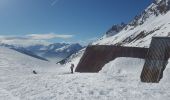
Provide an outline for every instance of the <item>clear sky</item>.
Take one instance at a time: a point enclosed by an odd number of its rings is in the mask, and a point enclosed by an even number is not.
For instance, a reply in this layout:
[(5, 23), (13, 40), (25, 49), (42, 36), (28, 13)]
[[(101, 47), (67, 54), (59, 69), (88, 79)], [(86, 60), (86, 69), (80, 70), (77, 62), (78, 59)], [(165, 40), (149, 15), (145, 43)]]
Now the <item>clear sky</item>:
[[(50, 33), (51, 38), (46, 39), (46, 40), (54, 42), (60, 42), (64, 41), (71, 42), (88, 41), (97, 37), (101, 37), (113, 24), (117, 24), (123, 22), (128, 23), (136, 15), (143, 11), (153, 0), (0, 0), (0, 33), (1, 37), (5, 35), (12, 36), (34, 36), (34, 38), (38, 38), (37, 35), (43, 39)], [(43, 34), (44, 36), (39, 36)], [(56, 38), (52, 38), (53, 36)]]

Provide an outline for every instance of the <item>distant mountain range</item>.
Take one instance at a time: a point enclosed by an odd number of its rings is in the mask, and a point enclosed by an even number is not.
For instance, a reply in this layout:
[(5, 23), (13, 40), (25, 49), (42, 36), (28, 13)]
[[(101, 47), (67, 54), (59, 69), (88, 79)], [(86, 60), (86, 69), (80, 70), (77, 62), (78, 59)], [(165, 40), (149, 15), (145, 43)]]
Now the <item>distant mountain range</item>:
[(23, 53), (30, 56), (43, 60), (56, 62), (60, 61), (64, 59), (83, 48), (83, 46), (81, 46), (81, 45), (77, 43), (73, 44), (61, 43), (56, 43), (48, 45), (33, 45), (25, 47), (18, 46), (5, 44), (1, 43), (0, 46), (7, 47), (13, 49), (18, 52)]

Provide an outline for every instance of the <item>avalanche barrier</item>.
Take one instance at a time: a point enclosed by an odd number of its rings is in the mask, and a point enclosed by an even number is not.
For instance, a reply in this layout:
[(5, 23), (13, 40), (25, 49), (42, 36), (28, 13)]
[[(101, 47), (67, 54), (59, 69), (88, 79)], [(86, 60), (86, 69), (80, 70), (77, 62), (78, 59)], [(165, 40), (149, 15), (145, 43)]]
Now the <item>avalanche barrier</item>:
[(170, 56), (170, 37), (153, 37), (149, 48), (130, 47), (126, 47), (109, 45), (102, 45), (88, 46), (75, 71), (78, 72), (99, 72), (106, 63), (113, 60), (118, 57), (124, 57), (141, 58), (145, 59), (145, 63), (142, 70), (140, 78), (142, 82), (147, 82), (158, 83), (161, 79), (163, 76), (163, 72), (165, 69), (168, 62), (168, 60)]
[(168, 62), (170, 46), (170, 37), (153, 37), (151, 43), (149, 50), (147, 54), (145, 63), (143, 69), (142, 73), (141, 74), (141, 81), (144, 82), (149, 82), (158, 83), (163, 76), (163, 72)]
[(94, 46), (89, 46), (87, 47), (85, 52), (78, 65), (75, 71), (78, 72), (99, 72), (106, 63), (108, 63), (108, 62), (113, 60), (118, 57), (129, 57), (138, 58), (142, 58), (144, 59), (147, 53), (148, 49), (148, 48), (131, 47), (126, 47), (110, 45), (96, 45)]

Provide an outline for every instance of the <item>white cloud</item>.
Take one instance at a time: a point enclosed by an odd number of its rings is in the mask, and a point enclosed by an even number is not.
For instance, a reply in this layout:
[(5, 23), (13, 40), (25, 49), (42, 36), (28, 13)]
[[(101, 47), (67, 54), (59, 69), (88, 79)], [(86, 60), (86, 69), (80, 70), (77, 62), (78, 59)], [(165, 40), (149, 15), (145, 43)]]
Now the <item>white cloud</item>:
[(26, 37), (11, 36), (0, 36), (0, 43), (2, 43), (10, 45), (20, 46), (25, 47), (33, 45), (46, 45), (51, 44), (47, 41), (43, 40), (36, 40)]
[(23, 37), (15, 36), (2, 36), (1, 34), (0, 39), (1, 40), (15, 40), (19, 39), (22, 40), (29, 39), (27, 37)]
[(26, 35), (30, 38), (33, 39), (37, 39), (40, 40), (38, 39), (46, 40), (58, 38), (65, 39), (71, 38), (74, 36), (72, 35), (62, 35), (51, 33), (47, 34), (34, 34)]
[(38, 45), (48, 45), (51, 43), (47, 41), (53, 39), (68, 39), (73, 37), (73, 35), (62, 35), (51, 33), (48, 34), (33, 34), (21, 36), (6, 36), (0, 35), (0, 43), (3, 43), (11, 45), (23, 46)]
[(23, 40), (25, 39), (12, 39), (8, 40), (4, 39), (2, 40), (0, 40), (0, 42), (5, 44), (18, 46), (27, 47), (33, 45), (49, 45), (50, 43), (50, 42), (42, 40), (37, 40), (27, 39)]
[(53, 6), (58, 2), (60, 1), (58, 0), (53, 0), (53, 3), (52, 1), (51, 6)]

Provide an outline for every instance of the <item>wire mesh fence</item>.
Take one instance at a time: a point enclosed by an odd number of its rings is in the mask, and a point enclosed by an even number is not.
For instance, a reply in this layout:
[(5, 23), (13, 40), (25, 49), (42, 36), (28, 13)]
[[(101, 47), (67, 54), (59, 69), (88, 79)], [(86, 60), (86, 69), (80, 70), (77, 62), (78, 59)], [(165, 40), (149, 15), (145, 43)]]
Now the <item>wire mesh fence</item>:
[(143, 70), (141, 74), (141, 81), (144, 82), (159, 82), (160, 80), (163, 76), (163, 72), (168, 62), (170, 46), (170, 38), (168, 37), (153, 37), (151, 42), (150, 47), (146, 56), (146, 60), (144, 65)]

